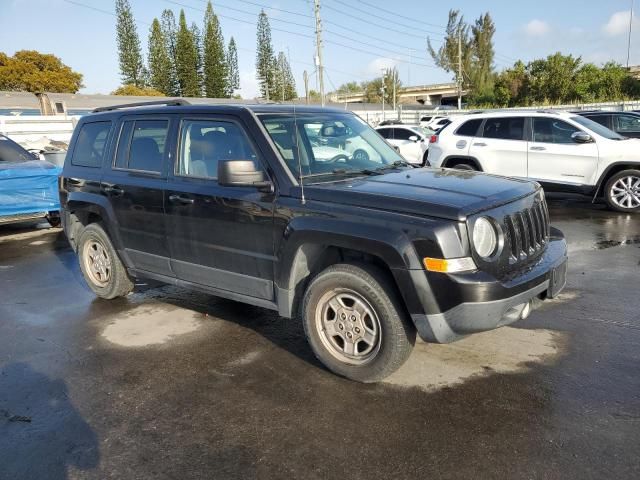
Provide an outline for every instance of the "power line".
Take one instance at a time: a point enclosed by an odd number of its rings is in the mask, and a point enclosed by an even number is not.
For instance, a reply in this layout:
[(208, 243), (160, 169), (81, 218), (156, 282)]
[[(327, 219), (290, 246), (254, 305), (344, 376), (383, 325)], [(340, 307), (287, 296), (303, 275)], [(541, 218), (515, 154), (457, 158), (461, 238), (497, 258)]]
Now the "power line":
[[(255, 16), (260, 13), (251, 12), (233, 7), (221, 4), (216, 2), (214, 11), (221, 8), (230, 10), (249, 15)], [(288, 24), (306, 28), (311, 26), (308, 24), (303, 24), (287, 20), (284, 20), (276, 18), (270, 18), (270, 21), (274, 21)], [(203, 3), (208, 3), (209, 0), (197, 0)], [(215, 14), (219, 16), (223, 16), (217, 13)], [(194, 6), (190, 8), (195, 8)]]
[(361, 3), (370, 7), (375, 8), (388, 14), (414, 22), (418, 23), (421, 25), (427, 25), (446, 30), (445, 26), (429, 23), (424, 21), (398, 14), (398, 13), (385, 9), (377, 5), (372, 4), (363, 0), (357, 0)]
[[(313, 17), (310, 15), (292, 11), (263, 4), (254, 2), (247, 0), (233, 0), (235, 1), (243, 3), (261, 7), (261, 8), (276, 11), (290, 14), (312, 19)], [(216, 3), (213, 8), (215, 8), (219, 5)]]
[[(270, 29), (272, 30), (290, 34), (312, 39), (315, 38), (311, 35), (273, 27)], [(251, 21), (237, 18), (222, 14), (217, 14), (218, 17), (225, 18), (230, 20), (255, 26), (257, 24), (253, 21)], [(186, 8), (201, 12), (205, 12), (205, 10), (195, 7), (171, 0), (164, 0), (165, 2), (176, 5)]]
[[(332, 0), (333, 2), (352, 9), (356, 10), (360, 13), (368, 15), (375, 18), (380, 19), (387, 22), (390, 20), (386, 17), (369, 12), (358, 7), (342, 2), (337, 1), (339, 0)], [(404, 27), (411, 30), (418, 29), (418, 27), (405, 24), (393, 21), (393, 25)], [(425, 32), (440, 35), (442, 34), (439, 32), (434, 32), (427, 30), (420, 29)]]
[(415, 37), (423, 39), (425, 38), (421, 35), (419, 35), (412, 33), (408, 33), (404, 31), (395, 29), (367, 20), (356, 17), (349, 13), (335, 8), (335, 7), (325, 5), (324, 8), (334, 11), (342, 15), (349, 17), (353, 20), (355, 20), (369, 24), (377, 27), (383, 29), (407, 36)]
[[(380, 57), (379, 53), (366, 50), (356, 47), (354, 47), (330, 40), (325, 40), (325, 43), (328, 43), (363, 53), (375, 56)], [(432, 65), (425, 64), (413, 62), (412, 61), (402, 60), (398, 58), (394, 58), (392, 59), (400, 63), (404, 63), (414, 65), (430, 68), (438, 69), (439, 67)]]
[[(105, 10), (85, 4), (72, 0), (62, 0), (67, 3), (72, 5), (81, 7), (101, 13), (116, 17), (118, 15), (114, 12)], [(136, 22), (144, 25), (149, 26), (152, 24), (146, 22), (140, 21)]]

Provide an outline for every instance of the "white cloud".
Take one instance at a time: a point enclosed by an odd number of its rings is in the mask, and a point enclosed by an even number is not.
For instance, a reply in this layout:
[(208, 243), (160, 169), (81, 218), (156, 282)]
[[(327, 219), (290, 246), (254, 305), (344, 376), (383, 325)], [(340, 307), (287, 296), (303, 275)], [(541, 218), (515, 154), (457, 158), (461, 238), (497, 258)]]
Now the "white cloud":
[[(615, 36), (628, 33), (630, 17), (630, 11), (621, 11), (613, 13), (606, 24), (602, 28), (605, 33), (610, 36)], [(638, 21), (634, 14), (633, 22), (637, 24)]]
[(548, 23), (538, 19), (533, 19), (524, 26), (524, 31), (527, 36), (536, 37), (541, 37), (547, 35), (551, 31), (551, 27)]
[(382, 69), (386, 69), (396, 67), (398, 63), (397, 60), (390, 58), (384, 58), (380, 57), (368, 63), (365, 70), (366, 75), (372, 75), (378, 77), (382, 75)]
[(256, 77), (256, 70), (255, 69), (249, 70), (240, 71), (240, 91), (238, 92), (242, 97), (246, 99), (255, 98), (260, 96), (259, 89), (259, 85), (258, 81)]

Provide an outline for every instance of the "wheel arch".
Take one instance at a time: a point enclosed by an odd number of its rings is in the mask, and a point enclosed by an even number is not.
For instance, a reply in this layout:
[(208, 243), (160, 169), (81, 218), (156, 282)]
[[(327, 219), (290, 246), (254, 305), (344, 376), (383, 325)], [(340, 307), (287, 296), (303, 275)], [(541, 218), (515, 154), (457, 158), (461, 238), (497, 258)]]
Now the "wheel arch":
[(592, 201), (596, 201), (596, 199), (602, 197), (604, 193), (603, 189), (609, 179), (614, 175), (622, 171), (630, 169), (636, 170), (640, 170), (640, 162), (626, 161), (622, 161), (618, 162), (615, 162), (609, 165), (603, 172), (600, 176), (595, 188)]
[(421, 308), (414, 285), (411, 281), (409, 268), (420, 262), (412, 246), (403, 242), (396, 244), (379, 237), (359, 237), (325, 229), (321, 230), (298, 230), (288, 238), (278, 257), (282, 259), (278, 264), (276, 275), (276, 284), (279, 313), (285, 317), (296, 317), (305, 290), (311, 278), (332, 264), (364, 262), (375, 265), (388, 275), (408, 311)]
[(461, 162), (473, 165), (478, 171), (482, 172), (483, 168), (477, 158), (467, 155), (450, 155), (445, 158), (441, 165), (444, 168), (449, 168), (453, 166), (457, 162)]

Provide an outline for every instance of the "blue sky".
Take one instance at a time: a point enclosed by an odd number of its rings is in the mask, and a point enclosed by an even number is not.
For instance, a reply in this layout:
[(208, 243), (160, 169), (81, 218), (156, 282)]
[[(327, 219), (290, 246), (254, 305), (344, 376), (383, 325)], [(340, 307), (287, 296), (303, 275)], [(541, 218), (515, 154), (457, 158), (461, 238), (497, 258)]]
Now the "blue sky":
[[(496, 24), (495, 46), (497, 68), (508, 66), (516, 59), (530, 60), (558, 51), (582, 56), (585, 61), (600, 63), (610, 60), (626, 63), (627, 35), (631, 0), (540, 0), (529, 2), (486, 0), (482, 2), (468, 0), (429, 2), (422, 0), (321, 0), (324, 26), (324, 54), (327, 76), (325, 82), (327, 92), (349, 80), (366, 80), (380, 74), (380, 68), (397, 64), (403, 84), (424, 84), (449, 81), (451, 76), (435, 67), (426, 52), (426, 36), (440, 40), (450, 7), (460, 9), (469, 22), (485, 11), (490, 12)], [(74, 69), (84, 74), (84, 93), (109, 93), (119, 85), (115, 30), (114, 2), (110, 0), (0, 0), (0, 50), (10, 54), (21, 49), (32, 49), (55, 54)], [(258, 92), (255, 77), (255, 23), (262, 4), (273, 8), (265, 10), (270, 15), (274, 48), (289, 54), (299, 93), (303, 94), (302, 72), (307, 69), (311, 78), (311, 88), (316, 88), (313, 61), (314, 51), (313, 0), (221, 0), (212, 2), (219, 16), (226, 42), (233, 35), (238, 45), (242, 97), (251, 98)], [(205, 0), (130, 0), (144, 51), (150, 23), (165, 7), (177, 12), (183, 7), (189, 22), (195, 21), (201, 26)], [(635, 0), (631, 55), (631, 64), (640, 64), (640, 0)]]

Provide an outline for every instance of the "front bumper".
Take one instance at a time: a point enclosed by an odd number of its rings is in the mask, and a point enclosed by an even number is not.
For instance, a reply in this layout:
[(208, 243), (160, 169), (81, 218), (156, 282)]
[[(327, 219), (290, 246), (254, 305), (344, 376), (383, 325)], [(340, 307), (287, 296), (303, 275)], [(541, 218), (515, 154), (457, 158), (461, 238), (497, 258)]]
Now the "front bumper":
[(411, 315), (421, 338), (427, 342), (442, 343), (450, 343), (471, 334), (493, 329), (515, 322), (534, 307), (533, 298), (551, 298), (557, 295), (566, 285), (567, 250), (566, 241), (560, 232), (554, 229), (553, 235), (550, 239), (546, 251), (536, 264), (520, 275), (503, 282), (476, 274), (446, 275), (446, 281), (440, 282), (442, 287), (446, 285), (451, 296), (465, 300), (444, 311)]

